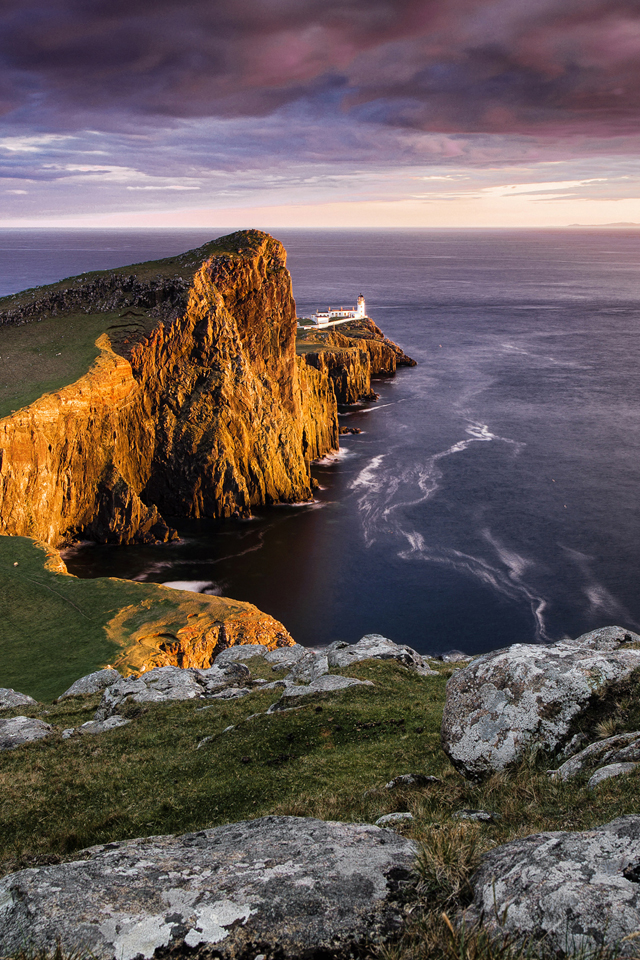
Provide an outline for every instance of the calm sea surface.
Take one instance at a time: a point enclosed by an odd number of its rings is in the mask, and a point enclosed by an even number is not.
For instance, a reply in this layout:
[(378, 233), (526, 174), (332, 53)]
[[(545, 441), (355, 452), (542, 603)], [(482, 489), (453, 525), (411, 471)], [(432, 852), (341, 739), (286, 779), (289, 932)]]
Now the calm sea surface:
[[(640, 378), (638, 374), (640, 314), (640, 233), (635, 231), (484, 231), (310, 232), (273, 231), (287, 246), (299, 314), (366, 296), (368, 313), (420, 364), (376, 385), (381, 400), (346, 411), (342, 423), (362, 429), (361, 435), (345, 437), (340, 454), (313, 467), (322, 486), (313, 505), (271, 508), (245, 523), (175, 522), (183, 538), (177, 545), (127, 548), (84, 546), (67, 555), (69, 570), (80, 577), (115, 576), (188, 585), (252, 602), (281, 620), (299, 642), (312, 645), (378, 632), (432, 654), (456, 647), (475, 653), (515, 642), (549, 641), (615, 622), (640, 630)], [(3, 231), (0, 235), (0, 295), (85, 271), (178, 253), (214, 237), (216, 231), (116, 232)]]

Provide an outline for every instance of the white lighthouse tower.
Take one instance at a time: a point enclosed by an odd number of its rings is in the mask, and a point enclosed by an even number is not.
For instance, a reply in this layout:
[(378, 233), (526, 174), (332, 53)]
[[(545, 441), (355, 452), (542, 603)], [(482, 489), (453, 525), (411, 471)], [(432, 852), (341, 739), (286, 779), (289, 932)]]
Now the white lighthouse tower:
[(366, 318), (366, 311), (365, 300), (364, 295), (360, 294), (357, 300), (357, 304), (356, 315), (357, 318)]

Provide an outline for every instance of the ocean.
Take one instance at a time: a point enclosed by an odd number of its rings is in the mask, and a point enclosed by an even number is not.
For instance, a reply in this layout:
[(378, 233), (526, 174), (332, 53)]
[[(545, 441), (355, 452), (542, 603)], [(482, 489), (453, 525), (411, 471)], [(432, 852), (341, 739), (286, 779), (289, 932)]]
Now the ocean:
[[(340, 421), (363, 432), (341, 438), (341, 452), (313, 466), (321, 486), (313, 504), (260, 510), (251, 521), (221, 523), (172, 520), (183, 538), (177, 544), (123, 548), (83, 545), (66, 552), (69, 571), (80, 577), (115, 576), (175, 584), (249, 601), (281, 620), (298, 642), (312, 646), (379, 633), (431, 655), (455, 648), (474, 654), (517, 642), (548, 642), (612, 623), (640, 630), (640, 522), (637, 503), (640, 486), (640, 379), (637, 368), (640, 303), (640, 232), (632, 230), (271, 231), (287, 246), (299, 316), (365, 295), (369, 315), (419, 363), (375, 384), (380, 400), (345, 410)], [(228, 231), (13, 231), (0, 232), (0, 295), (86, 271), (175, 254)]]

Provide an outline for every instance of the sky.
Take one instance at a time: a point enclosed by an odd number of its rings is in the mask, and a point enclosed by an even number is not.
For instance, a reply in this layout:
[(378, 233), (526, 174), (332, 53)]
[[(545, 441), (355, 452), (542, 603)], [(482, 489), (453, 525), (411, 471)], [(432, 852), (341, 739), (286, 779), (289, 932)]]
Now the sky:
[(0, 226), (149, 227), (530, 227), (640, 223), (640, 0), (149, 0), (1, 0), (0, 15)]

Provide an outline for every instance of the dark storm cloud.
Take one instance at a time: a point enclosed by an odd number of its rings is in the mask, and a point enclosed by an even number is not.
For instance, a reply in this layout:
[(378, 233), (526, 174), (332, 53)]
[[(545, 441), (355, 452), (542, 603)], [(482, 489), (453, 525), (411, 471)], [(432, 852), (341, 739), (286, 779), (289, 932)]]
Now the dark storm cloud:
[(95, 128), (111, 129), (158, 118), (267, 116), (295, 100), (318, 105), (320, 125), (327, 106), (337, 105), (356, 119), (402, 128), (428, 131), (616, 135), (635, 131), (640, 113), (640, 11), (637, 0), (364, 0), (113, 0), (107, 3), (88, 0), (5, 0), (0, 18), (0, 109), (17, 119), (30, 117), (46, 128), (71, 129), (90, 117)]

